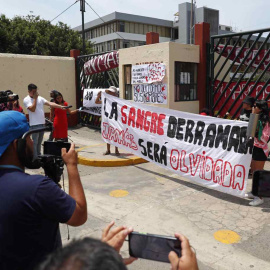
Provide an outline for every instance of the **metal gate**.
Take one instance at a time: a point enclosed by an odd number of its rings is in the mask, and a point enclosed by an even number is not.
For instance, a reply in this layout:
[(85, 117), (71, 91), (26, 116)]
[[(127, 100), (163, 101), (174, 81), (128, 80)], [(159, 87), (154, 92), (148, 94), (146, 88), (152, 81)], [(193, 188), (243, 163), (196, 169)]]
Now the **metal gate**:
[(252, 96), (256, 99), (263, 99), (268, 101), (270, 94), (270, 89), (269, 85), (270, 79), (270, 28), (259, 30), (221, 35), (211, 36), (210, 52), (210, 81), (208, 89), (207, 102), (214, 115), (222, 117), (226, 117), (234, 119), (238, 117), (242, 106), (242, 101), (247, 95)]
[[(84, 71), (84, 64), (93, 58), (105, 54), (109, 52), (104, 52), (104, 53), (79, 56), (76, 61), (77, 72), (76, 77), (77, 75), (77, 94), (76, 92), (77, 100), (77, 108), (83, 106), (83, 90), (91, 88), (91, 89), (96, 88), (107, 88), (112, 85), (119, 87), (119, 73), (118, 68), (116, 68), (102, 72), (90, 75), (86, 75)], [(87, 113), (81, 111), (79, 118), (79, 123), (83, 125), (88, 126), (92, 128), (100, 129), (101, 117)]]

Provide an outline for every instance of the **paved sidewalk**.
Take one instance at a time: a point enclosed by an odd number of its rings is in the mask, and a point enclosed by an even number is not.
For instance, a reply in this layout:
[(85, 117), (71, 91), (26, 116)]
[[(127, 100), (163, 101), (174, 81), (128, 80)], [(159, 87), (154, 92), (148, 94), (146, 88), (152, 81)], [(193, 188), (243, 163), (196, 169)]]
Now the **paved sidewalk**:
[[(125, 225), (133, 227), (135, 231), (154, 233), (164, 235), (171, 235), (175, 232), (181, 232), (189, 238), (192, 245), (196, 250), (200, 270), (207, 270), (216, 269), (225, 270), (270, 269), (269, 245), (270, 233), (270, 199), (266, 198), (264, 204), (257, 207), (248, 206), (250, 200), (236, 197), (197, 185), (177, 175), (173, 172), (159, 167), (152, 163), (146, 163), (133, 166), (115, 167), (94, 167), (78, 165), (88, 204), (88, 221), (82, 227), (69, 227), (71, 238), (78, 238), (87, 236), (100, 238), (102, 230), (111, 220), (115, 220), (117, 225)], [(82, 127), (69, 132), (76, 145), (77, 149), (90, 145), (100, 145), (99, 156), (106, 150), (106, 146), (102, 140), (99, 132)], [(170, 265), (161, 263), (143, 260), (139, 260), (127, 268), (131, 270), (170, 269)], [(61, 225), (61, 232), (64, 244), (68, 243), (67, 236), (67, 225)], [(128, 254), (128, 245), (126, 242), (122, 252), (123, 257)], [(247, 192), (251, 189), (251, 178), (248, 183)], [(266, 162), (265, 168), (270, 170), (270, 162)], [(69, 181), (65, 180), (66, 191)], [(36, 171), (30, 173), (38, 173), (42, 170)], [(110, 158), (117, 158), (112, 154)], [(90, 147), (87, 151), (93, 152)], [(65, 170), (65, 179), (68, 179)]]

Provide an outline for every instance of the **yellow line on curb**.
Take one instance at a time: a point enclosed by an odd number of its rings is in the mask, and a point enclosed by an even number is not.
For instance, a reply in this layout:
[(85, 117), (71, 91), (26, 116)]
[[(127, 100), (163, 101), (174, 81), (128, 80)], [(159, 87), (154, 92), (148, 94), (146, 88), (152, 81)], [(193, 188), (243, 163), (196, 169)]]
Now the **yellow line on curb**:
[[(79, 155), (78, 156), (78, 163), (81, 165), (91, 166), (98, 167), (113, 167), (126, 166), (139, 164), (148, 162), (148, 161), (142, 158), (136, 156), (124, 159), (119, 158), (117, 159), (92, 159), (83, 157)], [(95, 144), (97, 145), (86, 146), (76, 150), (78, 153), (84, 149), (96, 146), (105, 145), (103, 144)]]

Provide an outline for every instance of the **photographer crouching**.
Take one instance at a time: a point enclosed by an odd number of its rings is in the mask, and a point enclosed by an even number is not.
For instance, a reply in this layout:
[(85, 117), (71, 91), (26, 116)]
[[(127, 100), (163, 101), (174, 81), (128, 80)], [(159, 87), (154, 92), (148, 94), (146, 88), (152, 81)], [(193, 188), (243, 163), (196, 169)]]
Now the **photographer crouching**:
[(87, 208), (86, 201), (77, 166), (77, 155), (74, 144), (72, 144), (70, 150), (62, 149), (62, 158), (67, 167), (69, 182), (69, 195), (64, 192), (54, 181), (46, 176), (38, 175), (29, 175), (24, 172), (25, 167), (31, 168), (31, 164), (33, 157), (33, 142), (29, 136), (23, 136), (29, 129), (26, 117), (21, 113), (14, 111), (4, 111), (0, 113), (0, 217), (0, 269), (4, 270), (9, 269), (33, 269), (49, 254), (61, 246), (61, 238), (59, 228), (59, 223), (65, 223), (71, 226), (79, 226), (85, 223), (87, 219)]

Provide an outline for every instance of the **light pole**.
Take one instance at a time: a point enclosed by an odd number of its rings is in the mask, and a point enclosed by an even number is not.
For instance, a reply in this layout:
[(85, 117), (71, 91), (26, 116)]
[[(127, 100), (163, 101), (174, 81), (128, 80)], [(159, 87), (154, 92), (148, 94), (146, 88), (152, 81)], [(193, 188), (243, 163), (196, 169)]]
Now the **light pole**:
[(193, 44), (193, 0), (191, 0), (191, 9), (190, 24), (190, 44)]
[(83, 55), (85, 55), (85, 39), (84, 24), (84, 20), (85, 4), (85, 0), (80, 0), (80, 10), (82, 13), (82, 31), (83, 47)]

